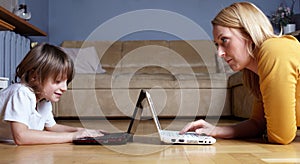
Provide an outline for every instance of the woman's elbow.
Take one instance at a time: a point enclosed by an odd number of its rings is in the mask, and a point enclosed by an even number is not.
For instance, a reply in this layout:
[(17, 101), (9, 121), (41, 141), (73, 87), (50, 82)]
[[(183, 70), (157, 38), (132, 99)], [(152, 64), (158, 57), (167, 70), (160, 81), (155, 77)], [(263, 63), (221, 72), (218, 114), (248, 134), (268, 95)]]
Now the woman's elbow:
[(278, 135), (274, 135), (276, 134), (270, 135), (268, 133), (268, 141), (271, 143), (286, 145), (291, 143), (295, 138), (296, 137), (296, 133), (292, 134), (289, 134), (288, 136), (288, 134), (280, 136)]

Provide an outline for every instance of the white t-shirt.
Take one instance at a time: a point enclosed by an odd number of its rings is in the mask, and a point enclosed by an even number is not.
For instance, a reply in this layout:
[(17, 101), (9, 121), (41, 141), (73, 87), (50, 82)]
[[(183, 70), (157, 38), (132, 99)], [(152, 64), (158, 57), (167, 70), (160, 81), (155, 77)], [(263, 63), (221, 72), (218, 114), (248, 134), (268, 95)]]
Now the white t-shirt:
[(11, 85), (8, 87), (0, 91), (0, 114), (1, 112), (0, 119), (1, 119), (0, 124), (0, 140), (13, 140), (12, 136), (9, 121), (13, 121), (22, 123), (26, 125), (30, 129), (38, 130), (42, 130), (46, 127), (53, 127), (56, 123), (53, 116), (52, 111), (52, 106), (51, 102), (44, 100), (40, 102), (36, 103), (36, 97), (34, 93), (26, 86), (20, 83), (16, 83)]

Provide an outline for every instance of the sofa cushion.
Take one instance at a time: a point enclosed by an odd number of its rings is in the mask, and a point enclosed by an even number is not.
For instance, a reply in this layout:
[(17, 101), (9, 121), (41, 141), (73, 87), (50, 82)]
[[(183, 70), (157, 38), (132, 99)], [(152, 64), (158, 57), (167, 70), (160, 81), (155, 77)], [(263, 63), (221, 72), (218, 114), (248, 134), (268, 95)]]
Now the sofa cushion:
[(217, 89), (223, 89), (228, 87), (228, 79), (225, 73), (209, 73), (211, 74), (203, 73), (198, 73), (196, 74), (179, 74), (175, 75), (176, 81), (177, 79), (177, 84), (176, 88), (191, 88), (189, 89), (196, 88)]
[(148, 73), (137, 73), (133, 74), (129, 73), (125, 73), (121, 74), (77, 74), (73, 80), (68, 87), (73, 90), (80, 89), (113, 89), (120, 88), (118, 89), (149, 88), (153, 88), (157, 87), (162, 88), (176, 89), (174, 88), (181, 89), (185, 88), (188, 89), (212, 89), (210, 88), (222, 89), (227, 88), (227, 80), (226, 75), (222, 73), (208, 74), (177, 74), (175, 75), (168, 73), (169, 74), (163, 73), (152, 74)]
[[(75, 48), (94, 46), (96, 49), (102, 66), (108, 73), (112, 73), (115, 69), (119, 69), (124, 73), (132, 73), (142, 68), (146, 73), (148, 68), (152, 68), (148, 71), (158, 73), (165, 73), (166, 69), (174, 74), (183, 73), (192, 73), (190, 72), (199, 73), (208, 72), (213, 73), (220, 72), (224, 72), (220, 66), (217, 62), (221, 62), (216, 60), (216, 50), (212, 41), (206, 40), (185, 41), (179, 40), (170, 41), (160, 40), (142, 40), (137, 41), (118, 41), (114, 42), (110, 41), (65, 41), (62, 43), (62, 47), (77, 47)], [(147, 69), (143, 69), (143, 68), (147, 65)]]
[(120, 88), (124, 89), (135, 88), (151, 88), (157, 86), (159, 86), (165, 88), (173, 88), (177, 86), (176, 81), (174, 76), (170, 74), (135, 74), (125, 73), (123, 74), (77, 74), (73, 80), (69, 85), (68, 88), (73, 90), (80, 89), (113, 89)]
[(118, 66), (122, 68), (120, 73), (133, 73), (137, 72), (144, 73), (168, 73), (168, 70), (171, 64), (164, 59), (169, 55), (168, 45), (168, 41), (152, 40), (146, 40), (144, 41), (125, 41), (123, 42), (122, 51), (122, 56), (121, 65)]
[(216, 59), (216, 53), (215, 55), (216, 50), (214, 45), (212, 41), (206, 40), (193, 40), (189, 41), (179, 40), (175, 40), (173, 41), (169, 41), (169, 47), (172, 53), (176, 53), (176, 55), (180, 55), (186, 62), (185, 63), (189, 65), (185, 65), (182, 67), (187, 67), (192, 68), (192, 70), (196, 73), (203, 73), (207, 72), (214, 73), (218, 72), (217, 68)]
[(105, 71), (102, 67), (102, 66), (98, 57), (98, 53), (96, 51), (94, 47), (78, 48), (66, 48), (62, 47), (63, 51), (70, 56), (74, 63), (76, 73), (105, 73)]
[(90, 46), (95, 47), (96, 50), (98, 54), (103, 70), (104, 68), (109, 75), (115, 68), (121, 59), (122, 46), (122, 42), (120, 41), (112, 42), (114, 41), (64, 41), (61, 45), (62, 47), (71, 48), (92, 47)]
[(174, 74), (178, 74), (183, 73), (187, 74), (208, 72), (213, 73), (217, 73), (217, 66), (215, 56), (215, 49), (213, 43), (210, 41), (170, 41), (168, 42), (155, 40), (157, 41), (123, 41), (122, 57), (122, 61), (119, 67), (123, 73), (127, 73), (134, 72), (145, 67), (149, 68), (144, 70), (144, 72), (161, 73), (165, 73), (166, 70)]

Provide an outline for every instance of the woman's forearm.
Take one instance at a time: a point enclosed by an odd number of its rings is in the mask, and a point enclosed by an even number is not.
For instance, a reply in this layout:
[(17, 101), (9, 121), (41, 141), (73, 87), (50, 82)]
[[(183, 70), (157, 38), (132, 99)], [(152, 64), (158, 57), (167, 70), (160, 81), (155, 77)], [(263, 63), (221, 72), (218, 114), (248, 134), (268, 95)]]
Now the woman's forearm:
[(255, 137), (262, 133), (263, 133), (264, 130), (263, 125), (258, 124), (255, 120), (250, 119), (236, 124), (235, 125), (225, 126), (219, 126), (214, 129), (215, 137), (222, 138), (240, 138)]

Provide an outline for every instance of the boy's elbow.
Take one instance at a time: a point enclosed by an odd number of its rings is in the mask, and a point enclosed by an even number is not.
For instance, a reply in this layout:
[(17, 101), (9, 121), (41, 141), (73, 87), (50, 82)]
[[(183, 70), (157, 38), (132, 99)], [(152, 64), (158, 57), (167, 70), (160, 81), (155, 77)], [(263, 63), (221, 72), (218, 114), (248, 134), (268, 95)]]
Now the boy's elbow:
[(20, 146), (25, 145), (27, 145), (25, 143), (20, 140), (16, 139), (14, 141), (16, 145)]
[(23, 141), (18, 139), (14, 139), (15, 144), (19, 146), (26, 145), (24, 141), (23, 143)]
[(28, 145), (29, 143), (26, 138), (25, 136), (19, 135), (14, 135), (14, 141), (16, 145), (20, 146), (24, 145)]

